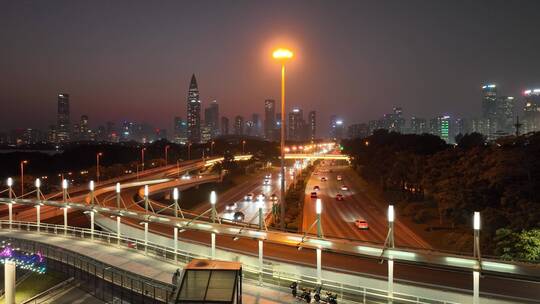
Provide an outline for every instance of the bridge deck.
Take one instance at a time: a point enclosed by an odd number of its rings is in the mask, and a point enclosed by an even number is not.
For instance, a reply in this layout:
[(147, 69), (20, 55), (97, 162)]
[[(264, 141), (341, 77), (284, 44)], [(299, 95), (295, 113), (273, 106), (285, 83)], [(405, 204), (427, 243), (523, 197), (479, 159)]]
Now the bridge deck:
[[(67, 250), (73, 251), (99, 261), (133, 273), (169, 284), (171, 283), (172, 275), (177, 268), (181, 268), (185, 265), (179, 264), (176, 265), (126, 248), (109, 245), (96, 241), (84, 240), (70, 237), (58, 236), (45, 233), (27, 232), (18, 230), (12, 232), (2, 229), (0, 232), (0, 236), (43, 243)], [(277, 290), (266, 287), (261, 287), (245, 282), (243, 283), (243, 303), (248, 304), (273, 304), (290, 303), (294, 301), (290, 295), (284, 290)]]

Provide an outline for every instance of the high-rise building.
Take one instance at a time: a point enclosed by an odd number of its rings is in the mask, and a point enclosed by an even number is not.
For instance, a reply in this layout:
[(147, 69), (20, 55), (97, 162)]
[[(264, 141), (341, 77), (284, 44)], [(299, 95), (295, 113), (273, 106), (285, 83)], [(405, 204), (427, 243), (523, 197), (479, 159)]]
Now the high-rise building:
[(522, 129), (522, 133), (526, 133), (540, 131), (540, 89), (531, 89), (524, 91), (524, 97), (525, 105), (523, 110)]
[(304, 133), (305, 135), (305, 125), (303, 117), (303, 111), (299, 108), (293, 108), (289, 114), (288, 121), (288, 139), (291, 140), (300, 141), (305, 140)]
[(311, 111), (310, 110), (308, 119), (309, 121), (309, 139), (312, 141), (316, 139), (316, 111)]
[(199, 143), (201, 140), (201, 103), (200, 98), (199, 91), (196, 79), (193, 73), (190, 83), (187, 100), (187, 133), (188, 141), (194, 143)]
[(423, 118), (413, 117), (411, 119), (411, 126), (410, 131), (412, 134), (416, 134), (420, 135), (421, 134), (428, 133), (428, 128), (427, 124), (426, 119)]
[(514, 134), (514, 124), (515, 102), (515, 98), (511, 96), (502, 96), (497, 98), (497, 119), (498, 131), (504, 134)]
[(451, 127), (451, 120), (450, 116), (446, 115), (442, 115), (444, 116), (438, 116), (430, 120), (430, 133), (438, 136), (446, 142), (449, 143), (454, 140), (452, 139), (450, 127)]
[(216, 100), (213, 100), (210, 104), (205, 110), (205, 114), (204, 118), (205, 126), (209, 127), (210, 129), (211, 138), (216, 138), (219, 133), (219, 106)]
[(244, 135), (244, 119), (242, 116), (238, 115), (235, 117), (234, 126), (234, 135)]
[(186, 144), (188, 140), (187, 137), (187, 122), (180, 117), (175, 117), (174, 120), (174, 142), (180, 144)]
[(265, 99), (265, 108), (264, 133), (265, 139), (272, 141), (277, 139), (275, 130), (276, 132), (275, 105), (275, 100), (271, 99), (267, 99), (266, 101)]
[(58, 143), (68, 142), (70, 139), (70, 115), (69, 94), (63, 93), (58, 94), (57, 107), (57, 118), (56, 139)]
[(482, 119), (484, 119), (483, 125), (485, 126), (487, 133), (482, 133), (490, 139), (492, 139), (494, 135), (499, 128), (497, 124), (498, 121), (497, 116), (497, 107), (498, 109), (497, 100), (497, 86), (494, 84), (486, 84), (482, 86)]
[(221, 129), (220, 134), (224, 136), (229, 135), (229, 119), (227, 117), (223, 116), (221, 118)]
[(262, 128), (262, 123), (260, 117), (261, 116), (257, 113), (254, 113), (253, 112), (251, 121), (253, 125), (253, 134), (251, 135), (259, 137), (261, 136)]
[(344, 124), (343, 120), (337, 117), (336, 115), (332, 115), (331, 117), (330, 126), (330, 138), (333, 140), (340, 140), (343, 138), (344, 134)]
[(348, 137), (352, 139), (369, 137), (370, 133), (369, 127), (367, 124), (363, 123), (359, 123), (357, 124), (353, 124), (348, 127)]
[(89, 120), (87, 115), (82, 115), (80, 119), (79, 128), (79, 138), (77, 139), (85, 141), (90, 140), (90, 136), (89, 132), (90, 132), (88, 121)]

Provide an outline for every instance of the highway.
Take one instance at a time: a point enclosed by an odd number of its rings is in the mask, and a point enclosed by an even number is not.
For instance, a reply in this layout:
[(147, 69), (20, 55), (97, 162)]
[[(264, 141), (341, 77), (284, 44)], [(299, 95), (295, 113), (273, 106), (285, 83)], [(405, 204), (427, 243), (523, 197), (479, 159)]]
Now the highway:
[[(387, 212), (388, 204), (368, 198), (364, 189), (361, 188), (361, 181), (354, 171), (348, 166), (332, 165), (330, 161), (326, 161), (315, 169), (308, 182), (306, 188), (302, 225), (302, 231), (306, 231), (316, 219), (315, 206), (315, 199), (310, 197), (316, 185), (320, 187), (317, 195), (323, 202), (322, 223), (324, 236), (371, 242), (381, 244), (385, 241), (388, 229)], [(401, 247), (422, 248), (429, 249), (430, 245), (396, 218), (395, 225), (395, 245)], [(364, 218), (370, 227), (366, 230), (361, 230), (355, 226), (355, 219)], [(344, 201), (337, 201), (335, 196), (339, 193), (344, 196)], [(345, 191), (340, 188), (344, 184), (350, 189)], [(323, 176), (328, 181), (320, 181)], [(314, 234), (315, 228), (308, 232)], [(337, 176), (341, 176), (342, 180), (338, 181)]]

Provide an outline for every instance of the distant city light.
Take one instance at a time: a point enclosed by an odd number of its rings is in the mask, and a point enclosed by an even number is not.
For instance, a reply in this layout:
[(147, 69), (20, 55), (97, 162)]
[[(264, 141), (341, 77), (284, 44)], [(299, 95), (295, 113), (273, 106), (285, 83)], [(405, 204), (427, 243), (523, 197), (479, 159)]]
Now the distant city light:
[(337, 120), (336, 123), (336, 125), (342, 125), (343, 123), (343, 121), (341, 120)]

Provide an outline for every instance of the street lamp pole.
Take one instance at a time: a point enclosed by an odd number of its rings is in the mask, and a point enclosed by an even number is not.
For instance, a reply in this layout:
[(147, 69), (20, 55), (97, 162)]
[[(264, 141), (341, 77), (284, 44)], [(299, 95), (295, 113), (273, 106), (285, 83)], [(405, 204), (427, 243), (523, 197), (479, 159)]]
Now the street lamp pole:
[(20, 166), (21, 182), (21, 197), (24, 193), (24, 165), (28, 163), (28, 161), (26, 160), (24, 160), (20, 162)]
[(244, 139), (242, 142), (242, 155), (246, 154), (245, 153), (245, 146), (246, 142)]
[(192, 143), (190, 143), (192, 142), (188, 143), (188, 160), (191, 160), (191, 147)]
[(170, 147), (171, 146), (167, 145), (165, 147), (165, 166), (169, 165), (168, 164), (168, 151)]
[(480, 212), (474, 212), (473, 220), (474, 236), (474, 243), (473, 252), (474, 258), (478, 260), (478, 265), (477, 269), (473, 270), (473, 304), (479, 304), (479, 284), (480, 276), (481, 264), (480, 241), (479, 236), (481, 225)]
[(213, 148), (215, 144), (215, 141), (213, 141), (211, 142), (210, 151), (210, 156), (213, 156)]
[(94, 205), (95, 198), (94, 195), (94, 191), (95, 187), (94, 182), (92, 179), (89, 183), (90, 197), (90, 203), (93, 209)]
[(145, 163), (144, 156), (146, 148), (142, 148), (141, 151), (141, 159), (142, 163), (141, 166), (142, 164), (141, 172), (145, 171), (144, 170)]
[[(387, 217), (388, 217), (389, 228), (387, 240), (388, 244), (384, 244), (387, 245), (391, 248), (395, 248), (394, 235), (394, 227), (395, 213), (393, 205), (389, 205)], [(394, 263), (393, 258), (391, 255), (388, 261), (388, 297), (391, 299), (393, 296), (393, 292), (394, 286), (393, 282), (394, 272)]]
[(96, 154), (96, 180), (99, 185), (100, 177), (100, 157), (104, 154), (100, 152)]
[(280, 170), (281, 174), (281, 179), (280, 183), (281, 187), (280, 194), (281, 207), (280, 210), (280, 225), (281, 229), (285, 230), (285, 225), (284, 221), (285, 217), (285, 172), (284, 159), (285, 137), (285, 125), (286, 127), (285, 118), (285, 61), (293, 57), (293, 53), (287, 49), (278, 49), (273, 52), (273, 57), (281, 62), (281, 119), (280, 130), (281, 135), (280, 150), (281, 166)]
[(116, 206), (119, 210), (120, 206), (121, 198), (120, 194), (121, 190), (121, 186), (119, 182), (117, 182), (116, 185)]
[(13, 205), (12, 207), (13, 202), (11, 200), (13, 196), (13, 192), (12, 188), (13, 184), (13, 180), (11, 177), (7, 179), (7, 183), (8, 187), (9, 195), (10, 202), (8, 203), (9, 219), (9, 223), (10, 231), (12, 228), (12, 213), (13, 215), (12, 209)]

